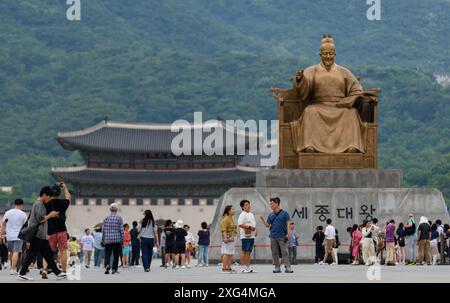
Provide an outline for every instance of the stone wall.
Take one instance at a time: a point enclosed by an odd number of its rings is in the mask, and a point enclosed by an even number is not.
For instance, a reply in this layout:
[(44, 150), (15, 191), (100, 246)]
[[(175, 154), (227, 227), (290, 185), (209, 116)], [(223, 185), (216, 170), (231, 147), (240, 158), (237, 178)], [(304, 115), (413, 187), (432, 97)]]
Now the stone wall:
[[(298, 249), (298, 259), (313, 260), (315, 247), (312, 237), (318, 225), (326, 226), (326, 219), (331, 218), (335, 227), (339, 231), (340, 241), (343, 245), (339, 251), (347, 251), (350, 238), (346, 231), (347, 227), (360, 223), (365, 219), (375, 217), (379, 218), (379, 226), (383, 227), (388, 220), (394, 219), (396, 223), (406, 222), (409, 213), (413, 213), (417, 222), (424, 214), (431, 222), (439, 218), (444, 222), (450, 222), (446, 206), (441, 192), (432, 188), (293, 188), (260, 187), (256, 188), (233, 188), (227, 191), (221, 198), (214, 216), (212, 231), (212, 246), (220, 246), (221, 238), (219, 225), (224, 207), (230, 204), (236, 208), (235, 222), (241, 212), (239, 203), (243, 198), (251, 201), (252, 211), (257, 219), (258, 236), (256, 240), (256, 247), (253, 257), (259, 260), (270, 262), (271, 258), (269, 244), (268, 231), (259, 219), (261, 215), (265, 217), (270, 213), (269, 197), (279, 197), (281, 201), (281, 208), (288, 212), (296, 226), (296, 230), (300, 238), (301, 245)], [(211, 249), (210, 259), (219, 259), (220, 249)], [(241, 245), (239, 240), (236, 245)], [(238, 248), (236, 255), (240, 252)]]

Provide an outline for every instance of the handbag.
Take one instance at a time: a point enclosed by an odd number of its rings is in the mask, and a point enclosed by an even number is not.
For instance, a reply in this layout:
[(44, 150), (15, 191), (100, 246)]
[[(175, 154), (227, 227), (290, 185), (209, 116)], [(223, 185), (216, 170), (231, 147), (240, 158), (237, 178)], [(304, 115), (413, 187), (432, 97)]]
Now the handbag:
[(29, 223), (29, 221), (31, 214), (30, 214), (26, 222), (22, 227), (17, 237), (25, 242), (26, 242), (30, 243), (36, 236), (40, 223), (34, 226), (30, 226)]

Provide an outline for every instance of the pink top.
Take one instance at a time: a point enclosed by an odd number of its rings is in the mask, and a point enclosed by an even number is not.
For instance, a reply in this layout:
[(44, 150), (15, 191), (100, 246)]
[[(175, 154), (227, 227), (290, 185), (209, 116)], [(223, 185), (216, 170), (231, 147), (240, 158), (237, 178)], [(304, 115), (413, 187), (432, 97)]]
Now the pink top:
[(361, 231), (357, 230), (353, 232), (352, 237), (353, 243), (352, 252), (352, 256), (359, 256), (359, 244), (361, 240), (362, 236), (362, 235)]

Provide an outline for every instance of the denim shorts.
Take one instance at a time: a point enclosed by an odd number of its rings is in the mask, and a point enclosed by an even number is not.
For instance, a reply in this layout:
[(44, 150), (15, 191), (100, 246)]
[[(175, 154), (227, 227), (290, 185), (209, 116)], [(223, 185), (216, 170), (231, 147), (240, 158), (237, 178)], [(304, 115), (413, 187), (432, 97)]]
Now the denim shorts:
[(242, 239), (242, 251), (245, 252), (252, 252), (254, 244), (254, 239), (252, 238), (248, 238), (250, 239)]
[(8, 250), (10, 253), (14, 253), (19, 252), (17, 253), (22, 253), (23, 241), (21, 240), (15, 240), (13, 241), (9, 241), (7, 242)]

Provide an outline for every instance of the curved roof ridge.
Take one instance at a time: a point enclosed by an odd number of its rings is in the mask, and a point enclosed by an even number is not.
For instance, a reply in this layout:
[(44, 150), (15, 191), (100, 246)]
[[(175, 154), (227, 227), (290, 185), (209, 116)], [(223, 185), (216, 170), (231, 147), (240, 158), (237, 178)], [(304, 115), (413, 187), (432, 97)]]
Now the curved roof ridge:
[(85, 165), (81, 165), (83, 166), (64, 167), (52, 167), (51, 171), (54, 172), (75, 172), (82, 171), (88, 169), (90, 169)]
[[(135, 123), (117, 122), (103, 120), (96, 125), (75, 131), (58, 132), (58, 137), (71, 137), (87, 135), (105, 127), (112, 128), (137, 129), (160, 130), (171, 130), (173, 123)], [(233, 132), (240, 135), (252, 137), (259, 137), (262, 135), (258, 132), (247, 132), (241, 129), (235, 127), (231, 128), (229, 124), (225, 123), (222, 121), (206, 121), (201, 125), (197, 125), (189, 121), (189, 129), (192, 129), (208, 127), (222, 127), (225, 131)], [(185, 126), (180, 125), (182, 129)]]
[(236, 168), (241, 171), (250, 172), (257, 172), (261, 171), (261, 168), (259, 167), (253, 167), (243, 166), (237, 165)]
[(57, 136), (60, 137), (73, 137), (86, 135), (96, 131), (105, 127), (109, 122), (105, 121), (107, 120), (102, 120), (102, 121), (95, 125), (81, 130), (64, 132), (58, 132)]
[(222, 168), (214, 168), (192, 169), (194, 168), (186, 169), (132, 169), (110, 168), (98, 168), (88, 167), (85, 165), (81, 166), (71, 167), (58, 167), (52, 168), (51, 172), (77, 172), (85, 170), (88, 171), (109, 171), (132, 172), (187, 172), (185, 171), (192, 172), (213, 172), (234, 171), (243, 171), (254, 172), (248, 167), (243, 167), (239, 166)]

